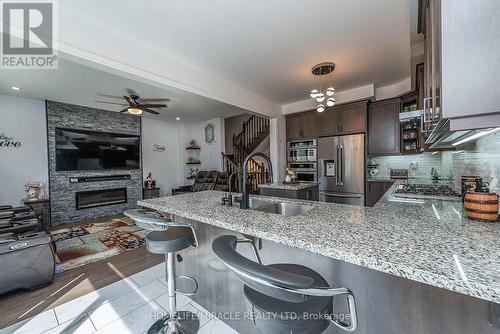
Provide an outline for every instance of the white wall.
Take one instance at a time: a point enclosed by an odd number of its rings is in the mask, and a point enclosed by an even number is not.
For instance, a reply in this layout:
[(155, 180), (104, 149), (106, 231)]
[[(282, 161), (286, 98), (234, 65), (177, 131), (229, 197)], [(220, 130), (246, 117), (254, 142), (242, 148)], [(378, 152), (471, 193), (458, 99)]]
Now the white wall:
[[(224, 119), (220, 118), (210, 120), (196, 123), (186, 123), (183, 128), (183, 132), (184, 144), (183, 142), (184, 157), (181, 161), (184, 165), (184, 184), (191, 184), (192, 180), (185, 180), (185, 176), (189, 169), (190, 168), (199, 168), (199, 170), (222, 170), (222, 161), (221, 154), (224, 150), (225, 145), (224, 124)], [(215, 138), (214, 142), (210, 144), (205, 141), (205, 126), (210, 123), (215, 125)], [(199, 151), (185, 150), (184, 149), (192, 139), (196, 140), (201, 149)], [(186, 165), (185, 162), (190, 155), (194, 156), (201, 161), (201, 165)]]
[[(186, 184), (191, 184), (193, 180), (187, 180), (186, 177), (189, 168), (198, 168), (201, 170), (221, 170), (222, 165), (221, 156), (224, 145), (224, 120), (220, 118), (202, 122), (192, 123), (159, 121), (155, 119), (142, 118), (142, 141), (143, 167), (144, 179), (150, 171), (157, 186), (160, 187), (160, 195), (165, 196), (171, 195), (171, 189)], [(205, 143), (204, 128), (209, 123), (215, 124), (215, 141), (211, 144)], [(202, 165), (186, 165), (185, 163), (189, 155), (193, 155), (201, 161)], [(194, 138), (202, 149), (198, 150), (185, 150), (189, 143)], [(166, 147), (164, 152), (157, 152), (153, 150), (154, 144)]]
[[(156, 186), (160, 187), (160, 195), (165, 196), (171, 194), (171, 189), (183, 184), (183, 163), (182, 165), (184, 150), (184, 141), (182, 135), (183, 123), (176, 123), (147, 118), (142, 118), (142, 144), (143, 174), (145, 180), (150, 171), (153, 178), (156, 182)], [(164, 152), (153, 151), (154, 145), (166, 147)]]
[(0, 146), (0, 204), (19, 205), (21, 200), (26, 197), (24, 186), (29, 181), (48, 182), (47, 134), (46, 123), (45, 101), (41, 100), (28, 99), (0, 94), (0, 134), (13, 138), (13, 141), (19, 141), (22, 145), (17, 148)]
[(282, 114), (281, 116), (274, 118), (270, 120), (270, 155), (271, 161), (273, 165), (273, 173), (274, 181), (276, 182), (283, 179), (286, 165), (286, 119)]

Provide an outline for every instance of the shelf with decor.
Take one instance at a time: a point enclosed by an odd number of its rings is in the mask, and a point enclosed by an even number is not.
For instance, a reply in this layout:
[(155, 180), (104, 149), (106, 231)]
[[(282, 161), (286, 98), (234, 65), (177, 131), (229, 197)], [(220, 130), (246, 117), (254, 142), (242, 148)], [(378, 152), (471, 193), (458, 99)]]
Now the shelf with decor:
[(419, 119), (413, 119), (401, 123), (401, 154), (415, 154), (419, 153), (420, 149), (420, 134)]

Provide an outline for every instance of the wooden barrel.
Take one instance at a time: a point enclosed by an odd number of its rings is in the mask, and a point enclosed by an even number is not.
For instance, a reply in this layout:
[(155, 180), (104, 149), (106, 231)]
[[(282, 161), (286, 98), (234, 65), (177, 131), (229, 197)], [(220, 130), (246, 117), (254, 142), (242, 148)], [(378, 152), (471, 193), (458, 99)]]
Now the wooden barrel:
[(497, 221), (499, 214), (499, 201), (497, 193), (466, 192), (464, 202), (465, 213), (468, 218), (487, 221)]

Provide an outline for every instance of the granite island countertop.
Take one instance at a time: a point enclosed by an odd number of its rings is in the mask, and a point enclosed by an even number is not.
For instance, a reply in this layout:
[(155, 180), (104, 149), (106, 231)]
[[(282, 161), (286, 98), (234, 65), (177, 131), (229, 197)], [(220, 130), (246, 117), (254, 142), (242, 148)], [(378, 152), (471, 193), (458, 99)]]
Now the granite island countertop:
[(259, 188), (279, 189), (297, 191), (314, 187), (319, 186), (319, 183), (315, 182), (306, 182), (288, 183), (278, 182), (280, 183), (263, 184), (259, 184)]
[(463, 217), (461, 203), (441, 201), (422, 201), (418, 204), (393, 202), (389, 200), (395, 184), (373, 208), (328, 203), (255, 196), (263, 199), (303, 203), (315, 207), (303, 215), (286, 217), (280, 215), (251, 210), (240, 210), (237, 206), (229, 207), (221, 205), (222, 192), (207, 191), (139, 201), (139, 205), (171, 214), (309, 251), (349, 263), (500, 304), (500, 228), (498, 223), (483, 223), (470, 221)]

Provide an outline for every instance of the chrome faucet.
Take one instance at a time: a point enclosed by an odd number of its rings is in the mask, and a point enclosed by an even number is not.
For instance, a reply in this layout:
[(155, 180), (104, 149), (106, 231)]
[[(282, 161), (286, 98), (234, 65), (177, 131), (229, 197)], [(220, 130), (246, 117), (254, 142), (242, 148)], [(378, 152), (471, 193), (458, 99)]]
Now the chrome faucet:
[(242, 191), (242, 198), (240, 204), (240, 209), (249, 209), (249, 205), (248, 184), (247, 186), (248, 178), (248, 174), (247, 165), (250, 159), (256, 156), (260, 156), (267, 162), (269, 170), (270, 182), (273, 183), (273, 174), (272, 165), (271, 161), (269, 157), (263, 153), (259, 152), (255, 152), (255, 153), (248, 155), (245, 159), (242, 166), (243, 170)]

